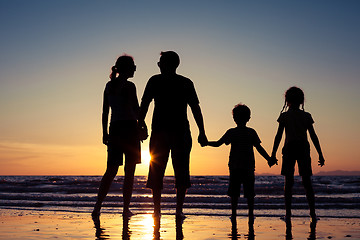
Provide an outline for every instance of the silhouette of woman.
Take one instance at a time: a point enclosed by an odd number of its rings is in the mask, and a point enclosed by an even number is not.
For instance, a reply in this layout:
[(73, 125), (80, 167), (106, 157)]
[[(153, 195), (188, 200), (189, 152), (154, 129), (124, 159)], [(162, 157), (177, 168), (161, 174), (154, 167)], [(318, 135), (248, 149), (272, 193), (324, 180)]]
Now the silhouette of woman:
[[(129, 81), (128, 78), (132, 78), (136, 69), (132, 56), (124, 55), (118, 58), (110, 76), (110, 80), (106, 85), (104, 92), (102, 118), (103, 142), (107, 147), (108, 156), (107, 157), (107, 168), (102, 180), (99, 188), (97, 200), (92, 213), (92, 218), (98, 218), (100, 214), (101, 205), (109, 190), (110, 186), (118, 171), (119, 166), (123, 165), (123, 155), (125, 155), (125, 168), (124, 166), (125, 177), (123, 187), (123, 216), (126, 217), (133, 215), (129, 209), (133, 186), (134, 175), (136, 164), (141, 162), (140, 145), (140, 141), (138, 133), (138, 126), (137, 122), (139, 109), (139, 105), (137, 97), (135, 84)], [(109, 130), (108, 134), (108, 115), (111, 107), (111, 117)]]

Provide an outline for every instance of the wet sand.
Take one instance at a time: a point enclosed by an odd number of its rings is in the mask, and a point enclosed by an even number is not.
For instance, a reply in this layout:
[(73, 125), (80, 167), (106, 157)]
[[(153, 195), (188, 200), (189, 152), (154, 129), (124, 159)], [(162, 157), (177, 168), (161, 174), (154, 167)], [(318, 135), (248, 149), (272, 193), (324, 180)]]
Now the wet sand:
[(22, 210), (0, 209), (0, 239), (127, 239), (131, 240), (174, 239), (193, 239), (197, 240), (224, 239), (292, 239), (315, 239), (360, 239), (360, 218), (321, 218), (316, 227), (311, 229), (309, 218), (293, 218), (291, 232), (286, 230), (286, 224), (277, 217), (256, 217), (254, 227), (254, 233), (249, 232), (246, 217), (238, 216), (236, 226), (233, 226), (228, 216), (202, 216), (188, 215), (181, 225), (181, 222), (176, 223), (174, 215), (163, 215), (160, 220), (160, 224), (154, 222), (151, 214), (138, 214), (131, 217), (129, 221), (124, 221), (121, 214), (102, 214), (100, 217), (100, 223), (95, 222), (97, 226), (96, 227), (89, 213), (46, 212)]

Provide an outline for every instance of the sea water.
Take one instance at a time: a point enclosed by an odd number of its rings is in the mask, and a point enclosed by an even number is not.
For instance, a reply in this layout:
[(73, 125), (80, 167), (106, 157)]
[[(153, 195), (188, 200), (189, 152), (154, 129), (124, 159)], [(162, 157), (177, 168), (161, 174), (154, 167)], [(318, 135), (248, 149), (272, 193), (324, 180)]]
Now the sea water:
[[(99, 185), (101, 180), (101, 176), (0, 176), (0, 209), (16, 209), (21, 210), (44, 211), (91, 212), (95, 202)], [(312, 176), (316, 200), (316, 208), (318, 216), (323, 217), (360, 218), (360, 176)], [(192, 187), (187, 191), (184, 207), (184, 213), (190, 215), (215, 215), (225, 216), (230, 215), (230, 198), (226, 195), (228, 184), (228, 176), (191, 176)], [(284, 178), (280, 176), (256, 176), (255, 187), (256, 194), (255, 201), (255, 216), (281, 216), (285, 215), (284, 204)], [(151, 213), (153, 208), (151, 190), (145, 187), (147, 178), (143, 176), (135, 176), (133, 195), (131, 202), (131, 210), (136, 213)], [(123, 176), (117, 176), (112, 184), (108, 195), (103, 204), (102, 213), (122, 213), (122, 192)], [(174, 177), (167, 175), (164, 179), (164, 188), (162, 192), (162, 214), (174, 214), (176, 203), (176, 192), (174, 188)], [(309, 212), (307, 203), (300, 177), (295, 177), (295, 182), (293, 190), (293, 216), (307, 217)], [(240, 197), (238, 214), (246, 216), (246, 199)]]

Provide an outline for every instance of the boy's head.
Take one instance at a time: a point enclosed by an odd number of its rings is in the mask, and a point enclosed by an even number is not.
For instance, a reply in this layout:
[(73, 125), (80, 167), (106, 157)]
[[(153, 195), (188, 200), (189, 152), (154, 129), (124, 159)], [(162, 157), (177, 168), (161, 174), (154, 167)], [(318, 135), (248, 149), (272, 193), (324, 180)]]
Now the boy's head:
[(178, 54), (176, 52), (172, 51), (164, 51), (166, 52), (161, 52), (161, 56), (158, 65), (159, 66), (162, 73), (175, 73), (177, 68), (178, 67), (180, 63), (180, 59)]
[(233, 117), (234, 120), (237, 125), (241, 125), (245, 124), (249, 121), (251, 113), (250, 108), (243, 104), (237, 104), (233, 109), (232, 111)]

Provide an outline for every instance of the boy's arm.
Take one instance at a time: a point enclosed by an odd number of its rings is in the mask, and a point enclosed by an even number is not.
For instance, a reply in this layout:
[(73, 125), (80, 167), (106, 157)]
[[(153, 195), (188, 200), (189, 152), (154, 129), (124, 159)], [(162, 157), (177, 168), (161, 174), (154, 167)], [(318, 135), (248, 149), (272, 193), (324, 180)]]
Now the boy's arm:
[(271, 158), (264, 148), (262, 147), (260, 143), (259, 143), (255, 145), (255, 147), (262, 157), (263, 156), (268, 162)]
[(315, 132), (313, 125), (311, 125), (308, 129), (310, 137), (319, 155), (319, 165), (322, 167), (325, 163), (325, 159), (324, 159), (320, 145), (320, 143), (316, 133)]
[(220, 140), (216, 141), (209, 141), (207, 142), (207, 146), (218, 147), (222, 145), (223, 143), (224, 145), (224, 140), (223, 142), (221, 138)]
[(276, 158), (276, 153), (280, 143), (283, 133), (285, 126), (283, 124), (279, 123), (278, 129), (274, 140), (273, 148), (271, 156)]

